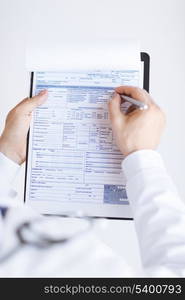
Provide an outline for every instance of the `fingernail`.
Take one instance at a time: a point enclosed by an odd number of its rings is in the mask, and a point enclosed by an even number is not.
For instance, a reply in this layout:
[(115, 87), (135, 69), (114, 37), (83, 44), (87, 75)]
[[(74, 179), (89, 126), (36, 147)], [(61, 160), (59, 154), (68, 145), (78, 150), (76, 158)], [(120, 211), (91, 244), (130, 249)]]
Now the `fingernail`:
[(116, 92), (113, 92), (108, 101), (109, 104), (112, 100), (117, 94)]
[(117, 96), (117, 92), (115, 91), (114, 91), (111, 97), (112, 98), (116, 97)]

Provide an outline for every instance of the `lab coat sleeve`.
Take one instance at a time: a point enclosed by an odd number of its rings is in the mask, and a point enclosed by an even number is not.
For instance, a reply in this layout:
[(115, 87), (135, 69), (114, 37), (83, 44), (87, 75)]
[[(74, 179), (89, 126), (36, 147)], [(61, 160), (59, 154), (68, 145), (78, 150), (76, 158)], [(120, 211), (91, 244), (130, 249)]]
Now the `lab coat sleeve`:
[(126, 177), (127, 193), (133, 212), (138, 240), (140, 248), (142, 262), (146, 275), (153, 276), (185, 276), (185, 205), (179, 196), (175, 186), (167, 173), (165, 166), (161, 157), (156, 151), (148, 150), (143, 150), (130, 154), (122, 163), (122, 167)]
[(20, 166), (11, 160), (6, 157), (5, 155), (0, 152), (0, 204), (6, 204), (7, 199), (10, 199), (15, 197), (17, 192), (12, 189), (12, 184), (20, 168)]

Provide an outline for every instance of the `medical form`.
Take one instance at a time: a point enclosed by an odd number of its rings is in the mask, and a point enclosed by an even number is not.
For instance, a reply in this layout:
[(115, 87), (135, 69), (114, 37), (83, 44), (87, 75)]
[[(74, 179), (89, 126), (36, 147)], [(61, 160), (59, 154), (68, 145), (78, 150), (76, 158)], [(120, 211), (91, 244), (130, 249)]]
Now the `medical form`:
[(130, 210), (125, 187), (124, 175), (121, 169), (121, 164), (123, 157), (116, 145), (111, 127), (107, 105), (115, 87), (122, 85), (129, 85), (140, 86), (140, 71), (137, 69), (116, 71), (112, 70), (108, 71), (77, 71), (73, 72), (69, 71), (64, 72), (40, 71), (34, 72), (33, 85), (33, 95), (44, 89), (48, 90), (48, 99), (43, 105), (38, 107), (34, 112), (32, 123), (30, 128), (27, 164), (26, 191), (26, 202), (37, 208), (43, 213), (60, 213), (80, 210), (85, 214), (96, 216), (117, 217), (124, 213), (130, 218)]

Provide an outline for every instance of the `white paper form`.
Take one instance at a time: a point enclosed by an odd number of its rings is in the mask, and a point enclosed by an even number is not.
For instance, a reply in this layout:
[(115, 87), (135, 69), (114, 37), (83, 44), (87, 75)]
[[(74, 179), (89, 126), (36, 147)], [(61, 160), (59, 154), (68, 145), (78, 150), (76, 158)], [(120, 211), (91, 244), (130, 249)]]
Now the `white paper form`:
[(121, 85), (138, 85), (140, 76), (138, 70), (124, 70), (126, 71), (63, 72), (35, 72), (34, 93), (37, 94), (40, 90), (47, 89), (49, 93), (49, 98), (45, 104), (37, 108), (34, 114), (33, 123), (31, 127), (29, 149), (31, 154), (28, 166), (27, 195), (30, 201), (50, 201), (88, 203), (94, 204), (98, 203), (105, 204), (109, 204), (128, 205), (123, 175), (121, 169), (121, 162), (123, 157), (115, 144), (109, 119), (107, 102), (112, 94), (114, 87)]

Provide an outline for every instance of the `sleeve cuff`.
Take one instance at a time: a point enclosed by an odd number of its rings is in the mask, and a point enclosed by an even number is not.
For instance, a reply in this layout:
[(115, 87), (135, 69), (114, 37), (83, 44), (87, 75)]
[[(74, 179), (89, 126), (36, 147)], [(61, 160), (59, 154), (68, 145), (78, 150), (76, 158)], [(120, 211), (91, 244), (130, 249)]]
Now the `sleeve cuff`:
[(8, 158), (2, 153), (0, 151), (0, 179), (1, 183), (6, 181), (7, 183), (11, 183), (15, 177), (17, 173), (21, 167), (17, 164)]
[(142, 171), (148, 169), (159, 168), (165, 170), (165, 167), (162, 159), (159, 153), (153, 150), (139, 150), (141, 151), (137, 151), (127, 156), (122, 162), (122, 168), (125, 175), (127, 181), (133, 177), (133, 176)]

